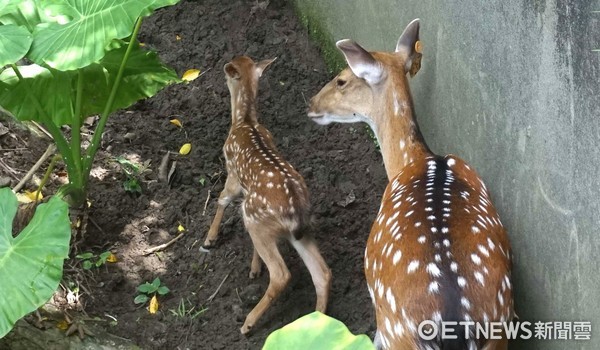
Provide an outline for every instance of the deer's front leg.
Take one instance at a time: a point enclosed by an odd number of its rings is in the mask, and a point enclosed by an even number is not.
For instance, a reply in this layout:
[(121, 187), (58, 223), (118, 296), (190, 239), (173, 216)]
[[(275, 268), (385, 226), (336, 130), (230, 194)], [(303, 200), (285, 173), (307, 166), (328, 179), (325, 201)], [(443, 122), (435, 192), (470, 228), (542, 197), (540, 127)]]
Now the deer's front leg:
[(203, 245), (204, 248), (212, 248), (218, 237), (219, 228), (222, 220), (225, 209), (231, 201), (241, 193), (242, 189), (237, 177), (228, 172), (228, 176), (224, 188), (221, 192), (219, 197), (217, 210)]

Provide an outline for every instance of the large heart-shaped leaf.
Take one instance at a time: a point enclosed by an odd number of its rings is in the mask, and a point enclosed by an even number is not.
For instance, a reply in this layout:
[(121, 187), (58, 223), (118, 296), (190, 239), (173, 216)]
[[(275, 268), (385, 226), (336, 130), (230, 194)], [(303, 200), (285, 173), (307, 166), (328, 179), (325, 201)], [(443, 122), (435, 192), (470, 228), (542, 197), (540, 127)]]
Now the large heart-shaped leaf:
[(64, 259), (68, 256), (70, 236), (70, 226), (67, 204), (57, 197), (51, 198), (48, 203), (39, 205), (31, 221), (24, 230), (15, 237), (12, 236), (12, 222), (17, 210), (17, 199), (9, 188), (0, 189), (0, 284), (2, 288), (0, 295), (0, 339), (13, 327), (15, 322), (25, 315), (35, 310), (46, 302), (52, 295), (56, 289), (62, 277)]
[(342, 322), (316, 311), (301, 318), (275, 331), (268, 336), (264, 345), (263, 350), (277, 350), (281, 349), (292, 350), (302, 350), (306, 349), (317, 350), (375, 350), (372, 341), (365, 335), (354, 336)]
[(28, 58), (41, 65), (46, 64), (53, 68), (60, 70), (72, 70), (84, 67), (94, 62), (98, 62), (105, 54), (107, 47), (113, 39), (123, 39), (131, 35), (136, 19), (140, 16), (146, 16), (156, 9), (162, 7), (175, 4), (180, 0), (64, 0), (60, 2), (54, 2), (46, 7), (47, 10), (56, 15), (60, 14), (69, 18), (68, 23), (45, 23), (36, 27), (34, 31), (34, 39)]
[(32, 41), (32, 34), (24, 27), (12, 24), (8, 25), (0, 25), (0, 68), (7, 64), (15, 63), (26, 55), (29, 49)]
[(49, 17), (48, 17), (41, 7), (38, 0), (0, 0), (0, 23), (5, 24), (13, 24), (26, 27), (32, 33), (36, 25), (43, 22), (51, 22), (55, 20)]
[[(0, 76), (0, 106), (12, 113), (18, 120), (30, 120), (41, 121), (41, 117), (28, 95), (33, 95), (56, 125), (63, 125), (70, 124), (74, 115), (74, 108), (76, 95), (77, 71), (68, 71), (64, 72), (49, 68), (44, 68), (38, 65), (30, 65), (18, 67), (24, 79), (20, 82), (12, 69), (5, 70)], [(143, 50), (136, 45), (132, 50), (124, 70), (123, 79), (110, 112), (128, 107), (137, 101), (143, 98), (151, 97), (167, 85), (180, 81), (175, 72), (161, 63), (156, 53)], [(117, 74), (121, 61), (126, 50), (126, 45), (117, 45), (116, 49), (111, 50), (99, 63), (93, 64), (80, 70), (84, 80), (82, 110), (84, 117), (102, 112)]]

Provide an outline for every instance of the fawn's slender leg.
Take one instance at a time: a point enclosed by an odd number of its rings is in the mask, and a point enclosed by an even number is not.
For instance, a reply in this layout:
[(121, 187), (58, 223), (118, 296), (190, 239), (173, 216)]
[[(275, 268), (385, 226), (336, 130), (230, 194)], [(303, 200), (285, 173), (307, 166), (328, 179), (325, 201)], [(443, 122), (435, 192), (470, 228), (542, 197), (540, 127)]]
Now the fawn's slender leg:
[(219, 197), (217, 210), (204, 243), (202, 247), (208, 248), (212, 247), (218, 237), (219, 229), (225, 209), (232, 200), (241, 193), (242, 189), (238, 179), (228, 171), (228, 176), (225, 183), (224, 188), (221, 192)]
[(241, 334), (247, 334), (273, 302), (281, 293), (287, 285), (291, 277), (290, 273), (278, 249), (277, 242), (277, 234), (271, 227), (254, 224), (246, 225), (254, 246), (260, 257), (264, 262), (269, 272), (270, 281), (267, 290), (259, 302), (247, 316), (244, 324), (241, 329)]
[(251, 269), (249, 275), (249, 279), (253, 279), (259, 276), (261, 272), (261, 262), (260, 257), (255, 247), (253, 250), (253, 256), (251, 264)]
[(298, 240), (292, 238), (291, 243), (298, 252), (310, 272), (316, 290), (317, 298), (316, 310), (324, 313), (327, 306), (331, 281), (331, 271), (321, 255), (317, 245), (315, 241), (312, 237), (305, 235), (302, 239)]

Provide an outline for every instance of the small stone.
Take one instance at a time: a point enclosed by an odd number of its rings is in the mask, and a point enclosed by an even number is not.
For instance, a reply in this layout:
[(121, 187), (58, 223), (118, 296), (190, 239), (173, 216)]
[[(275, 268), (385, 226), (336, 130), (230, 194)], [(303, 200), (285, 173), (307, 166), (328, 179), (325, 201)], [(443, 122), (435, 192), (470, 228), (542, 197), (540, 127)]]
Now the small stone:
[(7, 177), (0, 177), (0, 188), (6, 187), (10, 187), (11, 183), (11, 178)]

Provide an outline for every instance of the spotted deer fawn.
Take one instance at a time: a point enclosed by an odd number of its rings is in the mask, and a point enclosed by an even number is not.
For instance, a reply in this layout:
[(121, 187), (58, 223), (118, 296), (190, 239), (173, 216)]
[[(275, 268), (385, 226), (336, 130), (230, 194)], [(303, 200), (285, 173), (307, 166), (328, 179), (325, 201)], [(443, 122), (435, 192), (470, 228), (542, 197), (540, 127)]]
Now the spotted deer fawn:
[(218, 208), (204, 243), (205, 248), (212, 247), (217, 238), (225, 207), (239, 194), (243, 194), (242, 211), (243, 221), (254, 245), (254, 251), (249, 276), (254, 279), (261, 271), (261, 259), (266, 264), (270, 279), (269, 285), (263, 297), (248, 315), (241, 329), (241, 334), (247, 334), (272, 303), (286, 287), (291, 277), (290, 273), (278, 249), (278, 240), (287, 239), (297, 251), (309, 270), (316, 290), (317, 297), (316, 310), (325, 312), (330, 287), (331, 273), (314, 240), (305, 230), (309, 222), (310, 211), (309, 194), (303, 178), (278, 152), (270, 132), (257, 122), (257, 101), (258, 79), (273, 60), (264, 60), (256, 63), (248, 57), (242, 56), (234, 59), (223, 67), (231, 97), (232, 125), (223, 149), (226, 161), (227, 179), (218, 201)]
[[(514, 315), (511, 280), (511, 250), (508, 238), (485, 186), (475, 171), (464, 161), (453, 155), (437, 156), (427, 146), (418, 128), (406, 74), (415, 75), (420, 68), (421, 46), (419, 39), (419, 19), (409, 24), (399, 39), (395, 52), (369, 52), (351, 40), (339, 40), (336, 45), (342, 51), (349, 66), (323, 88), (311, 101), (308, 116), (318, 124), (364, 122), (370, 125), (379, 142), (389, 182), (383, 196), (381, 206), (369, 236), (364, 259), (368, 289), (375, 307), (377, 327), (375, 344), (379, 349), (507, 349), (506, 340), (474, 339), (456, 326), (456, 340), (441, 339), (441, 321), (486, 323), (511, 321)], [(423, 333), (433, 332), (432, 324), (438, 325), (439, 335), (429, 340), (419, 337), (418, 328), (422, 321), (428, 321)]]

